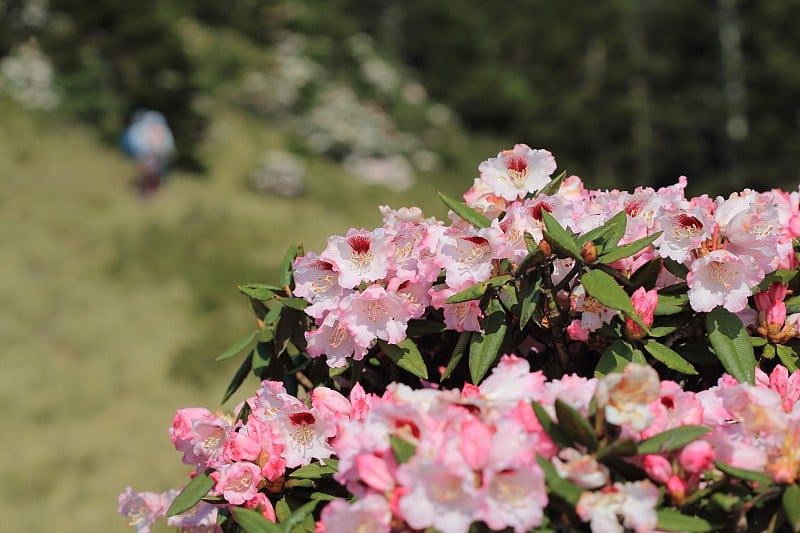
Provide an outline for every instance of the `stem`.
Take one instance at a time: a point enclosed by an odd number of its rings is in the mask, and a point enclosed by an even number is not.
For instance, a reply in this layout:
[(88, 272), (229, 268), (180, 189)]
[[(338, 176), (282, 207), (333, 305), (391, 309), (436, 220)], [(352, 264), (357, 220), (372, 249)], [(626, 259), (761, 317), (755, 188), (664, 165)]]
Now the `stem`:
[(565, 312), (558, 304), (556, 297), (556, 292), (551, 278), (552, 268), (552, 264), (550, 269), (545, 269), (542, 281), (542, 291), (548, 300), (546, 301), (549, 324), (549, 328), (551, 332), (553, 342), (556, 348), (558, 358), (564, 373), (572, 372), (575, 369), (569, 356), (566, 340), (566, 329), (567, 325), (564, 320)]

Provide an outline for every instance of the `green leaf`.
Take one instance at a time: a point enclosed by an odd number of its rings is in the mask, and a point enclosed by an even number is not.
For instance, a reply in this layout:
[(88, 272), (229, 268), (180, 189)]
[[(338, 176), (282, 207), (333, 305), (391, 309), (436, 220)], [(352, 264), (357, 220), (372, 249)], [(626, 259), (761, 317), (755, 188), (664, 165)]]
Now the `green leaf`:
[(460, 334), (450, 359), (439, 381), (442, 382), (450, 376), (462, 358), (470, 341), (472, 334), (470, 331), (462, 331)]
[(627, 223), (627, 216), (624, 210), (615, 215), (602, 225), (591, 230), (577, 238), (578, 244), (583, 244), (590, 241), (594, 242), (598, 247), (601, 252), (607, 247), (611, 247), (616, 246), (623, 235), (624, 235)]
[(768, 290), (773, 283), (779, 283), (787, 286), (791, 280), (797, 275), (797, 270), (778, 269), (766, 275), (762, 282), (752, 289), (753, 294)]
[(396, 345), (390, 344), (379, 339), (378, 343), (384, 353), (399, 367), (423, 379), (428, 379), (428, 371), (424, 360), (415, 343), (409, 337)]
[(290, 287), (293, 279), (293, 275), (292, 266), (295, 260), (300, 253), (300, 247), (296, 245), (291, 245), (285, 254), (281, 262), (279, 269), (279, 284), (283, 287)]
[(197, 473), (177, 496), (166, 512), (166, 516), (169, 517), (184, 513), (192, 508), (203, 498), (204, 498), (215, 485), (215, 481), (208, 476), (214, 469), (206, 469), (205, 471)]
[(621, 286), (616, 282), (612, 276), (601, 270), (596, 269), (585, 272), (581, 278), (581, 283), (588, 294), (607, 307), (621, 311), (646, 331), (649, 329), (642, 323), (640, 316), (635, 312), (633, 304), (630, 298)]
[(658, 304), (654, 314), (657, 316), (666, 316), (678, 314), (687, 310), (689, 303), (688, 294), (684, 293), (675, 295), (662, 294), (658, 293)]
[(661, 231), (624, 245), (612, 248), (598, 257), (598, 262), (608, 264), (633, 255), (646, 248), (661, 235)]
[(280, 524), (284, 533), (292, 533), (294, 527), (299, 525), (312, 515), (311, 514), (316, 508), (321, 501), (317, 499), (314, 499), (295, 509), (289, 517)]
[(796, 295), (786, 299), (784, 302), (786, 306), (787, 314), (792, 314), (800, 312), (800, 295)]
[(487, 314), (480, 323), (484, 333), (473, 333), (469, 354), (469, 364), (470, 374), (473, 384), (479, 383), (494, 363), (498, 356), (506, 335), (507, 328), (506, 315), (500, 303), (495, 299), (491, 300), (487, 309)]
[(738, 316), (719, 306), (705, 315), (706, 329), (708, 333), (708, 338), (718, 358), (727, 372), (740, 382), (753, 385), (755, 381), (755, 372), (756, 362), (753, 348), (746, 330)]
[(242, 363), (234, 375), (225, 392), (222, 399), (221, 404), (224, 404), (239, 388), (251, 371), (254, 353), (252, 350)]
[(338, 471), (338, 461), (333, 459), (325, 459), (325, 464), (315, 463), (311, 463), (300, 468), (291, 473), (288, 477), (299, 479), (319, 479), (325, 477), (329, 477), (334, 473)]
[(626, 438), (613, 441), (608, 445), (598, 451), (595, 455), (598, 461), (608, 458), (630, 457), (637, 453), (637, 445), (633, 440)]
[(698, 373), (692, 364), (672, 349), (652, 339), (648, 339), (644, 344), (644, 349), (649, 353), (657, 360), (669, 368), (687, 375), (697, 375)]
[(664, 258), (664, 267), (671, 273), (680, 279), (685, 280), (689, 271), (688, 267), (683, 264), (669, 258)]
[[(544, 262), (545, 258), (544, 252), (535, 243), (532, 250), (528, 254), (518, 265), (515, 271), (515, 275), (519, 277), (526, 273), (527, 270)], [(528, 235), (526, 232), (526, 238)]]
[(258, 283), (253, 284), (239, 285), (236, 288), (243, 294), (258, 301), (266, 301), (275, 298), (276, 295), (280, 295), (285, 296), (284, 288), (268, 284)]
[(232, 345), (216, 358), (216, 361), (221, 361), (235, 356), (242, 352), (249, 347), (251, 343), (254, 339), (258, 331), (252, 331)]
[(797, 485), (788, 485), (784, 491), (782, 498), (782, 503), (785, 515), (789, 526), (794, 533), (800, 531), (800, 487)]
[(396, 460), (398, 464), (402, 464), (408, 461), (416, 452), (416, 446), (402, 438), (394, 435), (390, 436), (390, 443)]
[(533, 315), (538, 305), (541, 295), (542, 275), (538, 271), (535, 275), (524, 277), (522, 283), (522, 300), (520, 317), (519, 322), (519, 327), (521, 331), (526, 327)]
[(635, 348), (628, 342), (621, 339), (617, 339), (607, 348), (600, 358), (594, 372), (594, 377), (601, 377), (614, 372), (621, 372), (629, 363), (635, 363), (643, 365), (647, 365), (646, 359), (641, 351)]
[(557, 471), (550, 461), (539, 455), (537, 455), (536, 459), (544, 474), (546, 482), (550, 492), (555, 493), (572, 506), (575, 506), (583, 493), (584, 489), (567, 479), (560, 477)]
[(720, 461), (715, 461), (714, 463), (717, 468), (726, 474), (733, 477), (744, 480), (754, 482), (765, 485), (770, 485), (773, 483), (773, 479), (766, 475), (755, 471), (737, 468)]
[(586, 419), (576, 410), (571, 406), (560, 399), (556, 399), (555, 404), (555, 408), (558, 421), (558, 427), (569, 437), (571, 441), (583, 445), (592, 453), (596, 448), (598, 441), (594, 431)]
[(667, 509), (656, 510), (658, 519), (656, 529), (663, 531), (686, 532), (707, 532), (715, 530), (717, 528), (706, 520), (700, 517), (683, 514), (676, 510), (667, 508)]
[(467, 205), (440, 192), (436, 192), (445, 205), (458, 216), (479, 229), (486, 228), (491, 226), (491, 221), (482, 214)]
[(280, 533), (284, 530), (281, 527), (265, 518), (260, 512), (237, 506), (230, 506), (231, 512), (245, 533)]
[(537, 194), (546, 195), (551, 196), (557, 194), (566, 176), (566, 171), (562, 171), (559, 175), (554, 178), (540, 190)]
[(692, 442), (711, 431), (710, 427), (699, 425), (687, 425), (664, 431), (638, 443), (638, 454), (652, 454), (663, 453), (677, 450)]
[(291, 514), (291, 510), (288, 505), (285, 498), (280, 499), (275, 506), (276, 516), (279, 522), (283, 522), (288, 519)]
[(547, 412), (541, 404), (534, 400), (531, 403), (533, 410), (543, 429), (554, 442), (562, 448), (569, 447), (572, 443), (570, 440), (553, 420), (552, 420)]
[(499, 287), (513, 278), (509, 275), (502, 275), (476, 284), (464, 290), (449, 297), (445, 303), (450, 304), (454, 304), (481, 299), (486, 292), (491, 287)]
[(784, 366), (792, 373), (798, 370), (797, 362), (798, 358), (797, 354), (794, 348), (786, 345), (778, 344), (780, 345), (775, 345), (775, 349), (779, 358)]
[(545, 227), (543, 233), (548, 243), (564, 252), (565, 254), (582, 261), (580, 248), (572, 234), (560, 226), (557, 220), (546, 210), (542, 209), (541, 211)]

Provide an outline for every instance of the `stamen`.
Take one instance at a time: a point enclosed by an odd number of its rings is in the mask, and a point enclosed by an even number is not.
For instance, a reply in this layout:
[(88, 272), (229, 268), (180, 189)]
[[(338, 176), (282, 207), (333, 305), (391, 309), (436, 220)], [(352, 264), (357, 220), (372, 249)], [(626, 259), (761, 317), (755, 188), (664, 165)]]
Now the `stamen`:
[(716, 261), (709, 264), (712, 279), (717, 282), (722, 284), (728, 290), (737, 276), (729, 270), (724, 263)]
[(371, 242), (370, 238), (364, 235), (353, 235), (346, 240), (348, 244), (356, 254), (366, 254), (370, 252), (370, 248)]
[(528, 166), (527, 161), (524, 157), (516, 156), (511, 156), (506, 162), (506, 167), (510, 176), (517, 187), (521, 187), (523, 185), (528, 173)]

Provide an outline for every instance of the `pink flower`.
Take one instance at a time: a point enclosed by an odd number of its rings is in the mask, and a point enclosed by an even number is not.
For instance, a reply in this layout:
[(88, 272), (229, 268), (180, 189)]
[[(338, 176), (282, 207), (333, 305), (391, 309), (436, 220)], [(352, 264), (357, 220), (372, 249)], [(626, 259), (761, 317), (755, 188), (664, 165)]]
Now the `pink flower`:
[(655, 507), (659, 497), (659, 490), (649, 480), (639, 482), (615, 483), (612, 487), (596, 492), (583, 492), (576, 506), (576, 512), (584, 522), (590, 522), (590, 526), (593, 532), (600, 533), (623, 533), (623, 527), (632, 529), (637, 533), (647, 533), (655, 530), (657, 519)]
[(277, 520), (274, 508), (271, 502), (265, 494), (261, 492), (257, 492), (254, 497), (246, 501), (244, 505), (246, 508), (259, 511), (265, 518), (273, 522)]
[[(217, 517), (218, 513), (217, 506), (203, 502), (199, 502), (193, 507), (187, 511), (178, 515), (172, 516), (167, 518), (167, 525), (180, 531), (191, 531), (213, 533), (219, 533), (223, 530), (217, 524)], [(170, 497), (170, 501), (174, 500), (179, 491), (171, 491), (175, 493)]]
[(393, 459), (389, 462), (386, 460), (393, 456), (389, 454), (386, 459), (377, 456), (372, 454), (364, 454), (356, 456), (355, 461), (359, 478), (369, 487), (374, 490), (381, 492), (392, 491), (396, 484), (394, 472), (396, 472), (396, 466)]
[(258, 485), (262, 479), (261, 470), (258, 466), (250, 462), (235, 462), (221, 467), (219, 479), (215, 486), (214, 491), (222, 496), (230, 503), (236, 505), (242, 505), (248, 500), (254, 498), (258, 490)]
[(339, 368), (345, 366), (347, 357), (352, 357), (356, 360), (361, 360), (367, 352), (370, 344), (362, 345), (357, 342), (353, 333), (347, 326), (340, 321), (338, 311), (331, 311), (325, 318), (319, 328), (313, 331), (307, 331), (305, 335), (307, 342), (307, 352), (312, 357), (326, 356), (328, 366), (332, 368)]
[(689, 299), (692, 309), (701, 312), (708, 312), (718, 306), (723, 306), (729, 311), (735, 313), (740, 311), (747, 307), (747, 300), (752, 292), (752, 288), (762, 281), (764, 277), (764, 271), (756, 265), (755, 261), (749, 256), (745, 255), (738, 256), (725, 250), (715, 250), (692, 262), (687, 278)]
[(650, 367), (636, 364), (628, 364), (622, 373), (612, 373), (600, 379), (598, 385), (596, 395), (598, 409), (604, 409), (606, 420), (611, 423), (620, 426), (627, 425), (635, 431), (642, 431), (652, 423), (653, 417), (649, 405), (659, 397), (660, 385), (656, 371)]
[(351, 410), (349, 416), (351, 420), (363, 421), (371, 409), (377, 397), (372, 394), (366, 394), (360, 383), (356, 383), (351, 390), (350, 397)]
[(460, 291), (451, 288), (439, 286), (436, 290), (431, 290), (431, 305), (435, 308), (443, 308), (445, 323), (447, 327), (455, 331), (473, 331), (480, 332), (481, 328), (479, 320), (484, 317), (478, 301), (474, 300), (452, 304), (447, 304), (446, 299)]
[(604, 486), (610, 482), (610, 472), (606, 466), (598, 462), (593, 455), (584, 454), (573, 448), (565, 448), (559, 452), (557, 456), (552, 459), (553, 464), (561, 477), (567, 478), (584, 488), (598, 488)]
[(524, 144), (518, 144), (511, 150), (501, 151), (496, 158), (492, 158), (479, 164), (479, 171), (482, 179), (493, 189), (494, 193), (508, 201), (512, 201), (541, 189), (550, 181), (550, 177), (556, 168), (556, 163), (551, 153), (545, 150), (535, 150)]
[(690, 210), (682, 209), (672, 206), (664, 206), (659, 211), (656, 218), (663, 232), (654, 242), (654, 246), (657, 248), (659, 256), (672, 259), (681, 263), (690, 258), (690, 253), (699, 247), (701, 243), (711, 235), (715, 226), (713, 219), (700, 208), (694, 208)]
[(176, 450), (184, 454), (182, 460), (184, 463), (194, 465), (201, 465), (203, 460), (195, 456), (194, 451), (194, 440), (192, 434), (192, 428), (195, 420), (199, 420), (213, 415), (208, 409), (202, 408), (184, 408), (177, 411), (169, 431), (170, 438)]
[(353, 338), (360, 347), (369, 346), (376, 338), (384, 340), (391, 344), (398, 344), (406, 338), (406, 327), (412, 311), (406, 301), (392, 293), (388, 293), (381, 285), (371, 285), (362, 292), (353, 294), (345, 298), (340, 305), (340, 320), (353, 334)]
[(697, 440), (688, 444), (679, 452), (678, 459), (681, 466), (685, 471), (691, 474), (699, 474), (710, 468), (713, 464), (716, 455), (711, 445), (706, 440)]
[(338, 283), (344, 288), (348, 289), (357, 287), (361, 282), (372, 282), (383, 279), (387, 275), (390, 265), (389, 260), (391, 253), (383, 229), (379, 228), (371, 232), (352, 229), (348, 231), (345, 237), (333, 236), (328, 239), (328, 246), (320, 255), (320, 259), (331, 263), (339, 274)]
[[(658, 295), (656, 290), (645, 291), (644, 287), (640, 287), (632, 294), (631, 298), (635, 311), (646, 327), (652, 326), (654, 319), (654, 313), (658, 303)], [(625, 333), (628, 338), (634, 340), (638, 340), (644, 337), (645, 333), (640, 326), (631, 319), (627, 317), (625, 319)]]
[(343, 289), (338, 282), (339, 273), (335, 271), (332, 263), (321, 260), (314, 253), (309, 253), (305, 256), (298, 257), (293, 264), (295, 287), (294, 292), (295, 296), (304, 298), (312, 304), (312, 311), (306, 310), (307, 314), (316, 318), (321, 318), (325, 312), (333, 309), (338, 305), (338, 301), (343, 293)]
[(277, 426), (283, 438), (284, 444), (284, 457), (287, 469), (309, 464), (314, 459), (324, 459), (333, 456), (333, 450), (327, 440), (336, 434), (336, 427), (332, 420), (328, 420), (319, 412), (315, 410), (299, 409), (284, 413), (276, 420)]
[(389, 533), (392, 514), (390, 510), (389, 505), (385, 499), (376, 495), (369, 495), (350, 504), (343, 500), (335, 500), (326, 505), (322, 510), (320, 524), (317, 530), (326, 533), (351, 533), (359, 531), (374, 533)]
[(665, 485), (673, 474), (673, 470), (669, 461), (664, 456), (653, 454), (647, 454), (642, 460), (642, 466), (643, 468), (650, 478)]
[(453, 287), (466, 287), (470, 285), (490, 278), (493, 266), (493, 259), (498, 257), (493, 246), (501, 246), (500, 231), (495, 228), (487, 228), (475, 231), (470, 227), (461, 232), (452, 231), (442, 236), (436, 259), (441, 268), (445, 269), (446, 275), (445, 279), (448, 286)]
[(485, 472), (481, 496), (481, 505), (474, 519), (483, 520), (492, 530), (502, 530), (509, 527), (516, 533), (523, 533), (541, 524), (543, 516), (543, 509), (548, 502), (543, 473), (537, 464), (529, 467), (508, 468), (498, 471)]
[(159, 518), (165, 516), (166, 510), (170, 503), (165, 499), (163, 494), (148, 492), (134, 492), (131, 487), (127, 487), (125, 491), (119, 495), (118, 500), (119, 505), (118, 512), (128, 520), (128, 524), (136, 529), (137, 533), (149, 533), (151, 525)]

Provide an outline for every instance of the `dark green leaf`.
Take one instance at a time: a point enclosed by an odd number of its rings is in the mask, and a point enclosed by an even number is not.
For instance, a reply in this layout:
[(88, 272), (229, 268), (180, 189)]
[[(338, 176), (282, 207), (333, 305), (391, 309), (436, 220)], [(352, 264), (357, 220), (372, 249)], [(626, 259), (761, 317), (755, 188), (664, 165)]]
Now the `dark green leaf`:
[(620, 372), (628, 364), (633, 362), (646, 365), (646, 361), (641, 351), (634, 349), (632, 345), (626, 341), (619, 339), (608, 346), (598, 362), (594, 373), (595, 377), (601, 377), (614, 372)]
[(639, 287), (643, 287), (647, 290), (652, 290), (655, 286), (662, 268), (662, 261), (659, 259), (654, 259), (638, 269), (635, 272), (630, 279), (633, 286)]
[(384, 353), (399, 367), (423, 379), (428, 379), (428, 371), (424, 360), (415, 343), (409, 337), (396, 345), (390, 344), (379, 339), (379, 345)]
[(315, 500), (324, 501), (333, 501), (343, 498), (336, 496), (323, 492), (314, 492), (310, 494), (310, 498)]
[(558, 426), (571, 441), (583, 445), (591, 452), (596, 449), (598, 442), (594, 431), (586, 419), (576, 410), (570, 405), (560, 399), (556, 399), (555, 404), (555, 408), (558, 421)]
[(755, 347), (759, 347), (764, 346), (767, 344), (767, 340), (765, 338), (761, 337), (751, 336), (750, 339), (751, 344)]
[(562, 448), (569, 447), (572, 443), (570, 440), (552, 419), (542, 405), (535, 401), (531, 401), (531, 405), (537, 418), (543, 429), (554, 442)]
[(338, 460), (330, 459), (325, 459), (325, 464), (315, 463), (311, 463), (300, 468), (291, 473), (288, 477), (300, 479), (319, 479), (323, 477), (329, 477), (334, 473), (338, 471)]
[(644, 344), (644, 348), (649, 353), (657, 360), (669, 368), (687, 375), (697, 375), (698, 373), (694, 366), (679, 354), (670, 348), (652, 339), (648, 339)]
[(254, 331), (247, 334), (228, 348), (216, 358), (216, 361), (221, 361), (235, 356), (247, 349), (255, 337), (257, 332)]
[(272, 299), (277, 295), (285, 295), (284, 289), (280, 287), (272, 285), (260, 283), (256, 283), (254, 284), (240, 285), (236, 288), (243, 294), (258, 301), (266, 301)]
[(454, 304), (481, 299), (486, 292), (491, 287), (499, 287), (513, 278), (509, 275), (502, 275), (476, 284), (449, 297), (445, 303), (450, 304)]
[(588, 294), (607, 307), (621, 311), (639, 325), (643, 330), (648, 331), (648, 329), (642, 322), (640, 317), (635, 311), (633, 304), (630, 298), (624, 290), (614, 279), (614, 278), (602, 270), (595, 269), (584, 273), (581, 279), (581, 283)]
[(676, 510), (672, 509), (662, 509), (657, 511), (657, 515), (658, 519), (656, 527), (659, 531), (690, 532), (707, 532), (715, 530), (717, 528), (706, 520), (699, 517), (683, 514)]
[(535, 275), (524, 277), (522, 283), (522, 302), (519, 323), (520, 331), (526, 327), (533, 315), (538, 305), (541, 294), (542, 274), (537, 272)]
[(293, 276), (292, 266), (296, 258), (301, 253), (299, 245), (291, 245), (285, 254), (279, 268), (279, 284), (283, 287), (291, 287)]
[(309, 305), (308, 301), (302, 298), (289, 298), (282, 301), (284, 307), (292, 308), (298, 310), (302, 310), (306, 309)]
[(600, 449), (596, 454), (597, 460), (602, 460), (607, 458), (622, 457), (629, 457), (635, 455), (637, 452), (637, 446), (635, 442), (630, 439), (627, 438), (623, 439), (618, 439), (613, 441), (608, 445)]
[(726, 474), (733, 477), (744, 480), (759, 483), (765, 485), (769, 485), (773, 483), (773, 479), (763, 473), (734, 467), (720, 461), (715, 461), (714, 463), (717, 468)]
[(787, 522), (791, 530), (794, 532), (800, 531), (800, 487), (797, 485), (788, 485), (785, 490), (782, 497), (782, 503)]
[(638, 444), (638, 453), (643, 454), (654, 454), (668, 452), (679, 449), (692, 442), (711, 431), (710, 427), (699, 425), (687, 425), (668, 430), (653, 436), (643, 441)]
[(294, 510), (290, 516), (281, 522), (281, 527), (284, 533), (293, 533), (293, 528), (299, 525), (311, 517), (311, 515), (318, 505), (320, 500), (316, 499), (308, 502)]
[(797, 363), (798, 357), (794, 348), (780, 344), (775, 346), (777, 354), (782, 363), (788, 370), (791, 373), (795, 372), (798, 368)]
[(506, 335), (507, 328), (506, 315), (498, 300), (492, 300), (487, 309), (487, 314), (481, 321), (482, 333), (473, 333), (469, 354), (469, 366), (471, 379), (474, 384), (479, 383), (494, 363), (498, 356)]
[(717, 357), (727, 372), (740, 382), (753, 385), (755, 381), (755, 371), (756, 363), (753, 348), (746, 330), (741, 321), (736, 315), (721, 307), (717, 307), (706, 315), (705, 320), (708, 337)]
[(572, 506), (576, 505), (582, 494), (585, 490), (568, 479), (560, 477), (557, 471), (550, 461), (539, 455), (537, 455), (536, 459), (544, 474), (549, 491), (555, 493)]
[(681, 279), (685, 280), (689, 271), (688, 267), (683, 264), (669, 258), (664, 258), (664, 267), (671, 273), (675, 276)]
[(779, 283), (787, 286), (791, 280), (797, 275), (798, 270), (790, 270), (780, 269), (767, 274), (760, 284), (753, 288), (753, 294), (768, 290), (773, 283)]
[(214, 469), (206, 469), (205, 471), (199, 472), (190, 481), (178, 495), (167, 510), (166, 515), (169, 517), (184, 513), (192, 508), (203, 498), (204, 498), (215, 485), (215, 481), (208, 476)]
[[(526, 273), (527, 270), (544, 262), (545, 256), (542, 250), (534, 242), (533, 248), (524, 259), (520, 262), (515, 271), (515, 275), (518, 277)], [(526, 238), (528, 235), (526, 232)]]
[(559, 249), (567, 255), (582, 261), (580, 250), (580, 245), (576, 243), (576, 238), (569, 232), (560, 226), (557, 220), (546, 210), (542, 209), (541, 211), (545, 227), (543, 231), (546, 241), (557, 249)]
[(559, 175), (554, 178), (539, 191), (538, 194), (551, 196), (557, 194), (560, 188), (560, 187), (566, 176), (566, 171), (562, 171)]
[(792, 314), (800, 312), (800, 295), (796, 295), (786, 299), (784, 302), (786, 306), (787, 314)]
[(251, 351), (237, 370), (225, 391), (221, 403), (223, 404), (237, 391), (248, 375), (252, 368), (254, 352)]
[(590, 241), (598, 245), (601, 252), (604, 247), (614, 246), (619, 242), (620, 238), (624, 235), (627, 223), (627, 216), (625, 212), (621, 211), (615, 215), (601, 226), (595, 228), (578, 237), (577, 240), (580, 245)]
[(245, 533), (280, 533), (284, 530), (276, 524), (268, 520), (259, 512), (242, 507), (236, 506), (229, 507), (234, 517)]
[(413, 319), (408, 321), (407, 332), (407, 336), (412, 337), (430, 335), (441, 333), (447, 330), (447, 328), (444, 323), (428, 319)]
[(624, 258), (632, 256), (642, 250), (646, 248), (655, 240), (660, 236), (661, 232), (656, 233), (624, 245), (611, 248), (600, 256), (599, 255), (598, 262), (609, 264)]
[(397, 463), (400, 464), (407, 462), (416, 452), (416, 446), (402, 438), (392, 435), (390, 439), (391, 446)]
[(450, 359), (440, 379), (441, 382), (448, 378), (452, 373), (462, 358), (470, 341), (472, 334), (470, 331), (462, 331), (460, 334)]
[(468, 206), (464, 203), (449, 197), (441, 192), (436, 192), (445, 205), (458, 216), (467, 222), (480, 229), (491, 226), (491, 221), (482, 214)]

